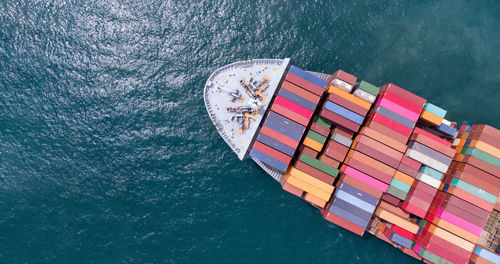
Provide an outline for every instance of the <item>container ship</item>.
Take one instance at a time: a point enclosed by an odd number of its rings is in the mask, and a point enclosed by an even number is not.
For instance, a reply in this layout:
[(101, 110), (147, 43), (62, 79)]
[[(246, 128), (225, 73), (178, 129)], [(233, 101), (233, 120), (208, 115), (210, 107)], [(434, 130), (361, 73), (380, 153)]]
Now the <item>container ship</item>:
[(500, 130), (484, 124), (460, 124), (445, 119), (447, 111), (419, 96), (392, 83), (377, 86), (341, 70), (331, 74), (312, 72), (293, 66), (288, 59), (256, 59), (233, 63), (218, 69), (209, 77), (204, 88), (204, 101), (209, 116), (219, 133), (240, 160), (250, 158), (279, 183), (283, 189), (317, 208), (324, 219), (360, 236), (369, 233), (394, 246), (407, 255), (427, 263), (500, 263)]

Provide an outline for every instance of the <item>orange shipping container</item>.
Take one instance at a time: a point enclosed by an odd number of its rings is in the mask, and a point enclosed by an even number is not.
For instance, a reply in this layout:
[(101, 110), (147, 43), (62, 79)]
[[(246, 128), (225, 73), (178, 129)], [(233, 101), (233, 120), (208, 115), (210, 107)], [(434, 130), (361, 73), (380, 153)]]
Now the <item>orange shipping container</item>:
[(322, 190), (295, 177), (288, 174), (285, 174), (285, 179), (287, 183), (307, 192), (311, 193), (320, 198), (324, 200), (329, 200), (331, 196), (331, 193), (326, 192)]
[[(328, 184), (304, 172), (292, 167), (289, 172), (289, 174), (311, 185), (316, 187), (325, 192), (329, 193), (333, 192), (334, 188), (334, 186)], [(329, 199), (325, 199), (323, 200), (327, 200)]]
[(406, 152), (407, 147), (408, 146), (404, 144), (395, 140), (388, 136), (373, 129), (368, 127), (364, 127), (363, 129), (362, 127), (361, 133), (370, 137), (402, 153)]
[(412, 186), (413, 183), (415, 179), (402, 172), (398, 171), (395, 172), (394, 178), (411, 186)]
[(375, 215), (386, 221), (394, 224), (414, 234), (418, 233), (419, 226), (411, 222), (406, 219), (404, 219), (389, 211), (383, 208), (380, 207), (379, 206), (375, 212)]
[(314, 195), (310, 193), (306, 193), (304, 196), (304, 199), (309, 202), (322, 208), (325, 207), (326, 201), (321, 199), (322, 198), (317, 197)]
[(371, 105), (371, 103), (364, 100), (352, 94), (348, 93), (348, 92), (334, 86), (330, 86), (329, 90), (328, 91), (329, 93), (333, 93), (338, 95), (343, 98), (348, 100), (356, 104), (361, 106), (366, 109), (370, 109)]
[(420, 120), (421, 119), (425, 120), (434, 125), (438, 126), (442, 123), (443, 119), (443, 118), (436, 115), (428, 111), (424, 110), (424, 112), (423, 110), (420, 116)]
[(429, 228), (428, 227), (428, 232), (441, 238), (464, 249), (470, 252), (474, 250), (475, 245), (470, 242), (451, 233), (443, 229), (432, 224), (431, 224)]
[(459, 227), (445, 220), (441, 219), (438, 217), (434, 217), (433, 221), (431, 222), (433, 223), (439, 227), (443, 228), (443, 229), (448, 231), (475, 244), (478, 242), (479, 238), (480, 237)]

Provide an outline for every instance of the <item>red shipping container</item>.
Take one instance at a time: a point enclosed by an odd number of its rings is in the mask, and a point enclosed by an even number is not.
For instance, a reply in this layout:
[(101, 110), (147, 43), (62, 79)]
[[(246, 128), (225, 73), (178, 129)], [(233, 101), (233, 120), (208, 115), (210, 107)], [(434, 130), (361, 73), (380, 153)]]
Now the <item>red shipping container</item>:
[(416, 141), (441, 153), (449, 157), (453, 157), (455, 154), (455, 150), (449, 147), (447, 147), (440, 143), (422, 134), (417, 133), (413, 133), (410, 139)]
[(357, 78), (355, 76), (345, 72), (341, 70), (337, 70), (332, 76), (332, 80), (336, 78), (337, 78), (349, 84), (353, 85), (357, 84), (356, 83)]
[(385, 154), (388, 152), (383, 152), (379, 151), (375, 148), (369, 146), (359, 141), (355, 144), (354, 149), (367, 155), (393, 168), (397, 168), (400, 160), (392, 157), (388, 155)]
[(313, 177), (331, 185), (332, 185), (335, 180), (335, 178), (330, 175), (323, 172), (313, 167), (309, 166), (309, 165), (298, 160), (295, 165), (295, 169), (296, 168), (305, 173), (308, 174)]
[(320, 115), (320, 116), (325, 118), (348, 129), (352, 131), (357, 132), (360, 126), (360, 125), (348, 119), (330, 111), (325, 108), (321, 110)]
[(316, 85), (293, 74), (289, 73), (285, 76), (285, 80), (313, 93), (319, 96), (323, 95), (324, 88), (320, 88), (322, 87)]
[(446, 147), (450, 147), (451, 146), (451, 142), (450, 142), (435, 135), (418, 127), (415, 127), (413, 133), (416, 134), (421, 134), (432, 139), (433, 140), (442, 144), (446, 146)]
[(289, 164), (291, 160), (291, 157), (272, 148), (260, 142), (256, 141), (253, 146), (253, 149), (255, 149), (273, 158), (286, 164)]
[(494, 205), (477, 197), (462, 190), (453, 186), (450, 186), (447, 191), (449, 193), (460, 198), (478, 206), (479, 207), (489, 212), (493, 211)]
[(384, 193), (381, 198), (382, 200), (391, 204), (395, 206), (399, 206), (400, 201), (401, 201), (400, 199), (393, 196), (387, 193)]
[(320, 154), (319, 160), (335, 168), (338, 168), (340, 166), (340, 162), (330, 158), (327, 156), (323, 154), (321, 156)]
[[(500, 149), (500, 139), (497, 138), (489, 134), (483, 133), (481, 132), (483, 131), (473, 131), (469, 134), (468, 138), (471, 139), (475, 139), (483, 142), (488, 144), (492, 146)], [(466, 138), (468, 137), (463, 137)]]
[(390, 229), (395, 233), (404, 237), (410, 240), (413, 240), (414, 238), (414, 234), (398, 226), (393, 224)]
[(324, 153), (325, 155), (329, 156), (329, 157), (341, 162), (344, 161), (346, 155), (349, 150), (347, 147), (339, 143), (332, 140), (329, 140), (325, 150)]
[(280, 96), (277, 96), (274, 103), (282, 106), (286, 108), (291, 110), (299, 115), (300, 115), (309, 119), (311, 118), (313, 113), (312, 111), (293, 102), (287, 99)]
[(350, 139), (352, 139), (355, 133), (350, 130), (341, 126), (335, 126), (332, 131), (334, 133), (342, 135), (347, 138)]
[(422, 105), (418, 105), (402, 97), (388, 91), (386, 91), (379, 97), (390, 101), (403, 107), (419, 115), (422, 111), (423, 110), (423, 106)]
[(399, 133), (384, 125), (376, 121), (370, 120), (369, 119), (366, 126), (375, 130), (390, 137), (395, 140), (402, 143), (402, 144), (406, 144), (408, 139), (408, 137)]
[(500, 139), (500, 130), (497, 129), (488, 125), (482, 124), (477, 124), (472, 126), (472, 130), (482, 131), (483, 133), (492, 135), (494, 137), (498, 140)]
[(310, 148), (304, 145), (301, 145), (299, 149), (300, 152), (303, 153), (307, 154), (309, 156), (316, 158), (319, 153), (318, 151), (317, 153), (317, 151)]
[(405, 153), (407, 149), (406, 145), (391, 138), (387, 135), (385, 135), (371, 128), (364, 126), (361, 130), (361, 134), (365, 135), (377, 141), (394, 149), (402, 153)]
[(274, 139), (294, 149), (298, 146), (299, 142), (299, 141), (293, 139), (285, 135), (266, 126), (263, 126), (259, 132)]
[(486, 172), (496, 176), (500, 174), (500, 168), (494, 166), (488, 163), (469, 155), (459, 154), (458, 154), (453, 158), (455, 159), (463, 162), (468, 163)]
[(393, 177), (393, 175), (389, 175), (376, 169), (376, 167), (372, 167), (372, 166), (358, 160), (352, 158), (348, 158), (345, 164), (350, 166), (370, 176), (383, 182), (389, 185)]
[(500, 188), (499, 190), (500, 185), (496, 185), (496, 179), (500, 180), (500, 179), (497, 178), (491, 175), (491, 177), (495, 178), (495, 180), (489, 181), (485, 181), (478, 177), (476, 177), (480, 175), (476, 174), (469, 174), (459, 170), (453, 169), (449, 169), (445, 178), (445, 182), (450, 183), (451, 183), (452, 179), (455, 178), (471, 184), (479, 188), (496, 196), (499, 196), (500, 192)]
[(423, 218), (426, 216), (427, 212), (427, 210), (425, 210), (406, 201), (402, 204), (401, 208), (408, 212), (413, 214), (421, 218)]
[(286, 81), (284, 81), (282, 85), (282, 89), (284, 89), (297, 95), (312, 102), (316, 104), (319, 102), (320, 97), (306, 90), (302, 89), (302, 88), (291, 83)]
[(414, 178), (417, 176), (418, 172), (418, 170), (416, 170), (402, 163), (398, 165), (398, 171), (400, 171)]
[(368, 113), (368, 109), (365, 108), (340, 96), (336, 94), (332, 93), (328, 96), (328, 100), (337, 104), (358, 114), (364, 117)]
[(327, 211), (324, 215), (324, 218), (329, 221), (352, 232), (360, 236), (362, 236), (365, 230), (364, 228), (357, 225), (348, 221), (341, 217), (335, 215)]
[(307, 118), (281, 105), (277, 104), (272, 104), (271, 108), (271, 112), (272, 111), (278, 114), (296, 122), (302, 125), (303, 126), (307, 126), (309, 122), (309, 118)]
[(329, 129), (322, 126), (317, 123), (313, 122), (311, 125), (310, 129), (317, 133), (322, 135), (326, 137), (328, 137), (330, 130)]
[(342, 182), (350, 185), (374, 197), (379, 198), (383, 195), (383, 192), (353, 177), (343, 174), (342, 173), (338, 184), (342, 183)]
[(395, 121), (377, 113), (374, 113), (369, 119), (380, 123), (403, 135), (407, 138), (411, 135), (412, 129), (411, 129), (400, 124)]
[(421, 260), (421, 257), (412, 250), (408, 248), (402, 247), (401, 248), (402, 252), (403, 252), (408, 255), (416, 259)]
[(295, 195), (299, 197), (302, 197), (303, 191), (300, 189), (296, 187), (285, 182), (282, 185), (282, 189)]
[(394, 94), (409, 101), (418, 106), (422, 106), (422, 109), (426, 102), (426, 100), (418, 96), (391, 83), (388, 83), (381, 88), (385, 92), (389, 92)]
[(456, 178), (462, 178), (466, 181), (468, 179), (472, 179), (479, 180), (483, 182), (488, 183), (487, 186), (483, 185), (483, 189), (495, 195), (500, 193), (500, 179), (473, 166), (465, 163), (454, 162), (456, 163), (454, 165), (457, 170), (457, 174), (462, 176)]

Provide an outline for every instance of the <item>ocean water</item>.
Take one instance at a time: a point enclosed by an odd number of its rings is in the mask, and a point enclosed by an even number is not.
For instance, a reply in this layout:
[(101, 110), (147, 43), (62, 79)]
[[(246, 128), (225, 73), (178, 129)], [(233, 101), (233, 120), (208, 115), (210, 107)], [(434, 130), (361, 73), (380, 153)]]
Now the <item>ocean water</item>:
[(371, 235), (359, 237), (324, 221), (318, 211), (280, 188), (276, 182), (250, 160), (240, 162), (218, 135), (206, 114), (202, 97), (203, 86), (211, 72), (228, 63), (249, 58), (290, 58), (294, 65), (310, 70), (331, 73), (341, 68), (377, 85), (393, 82), (448, 110), (448, 119), (500, 126), (500, 1), (326, 1), (250, 1), (246, 0), (122, 1), (19, 0), (0, 2), (0, 263), (418, 263)]

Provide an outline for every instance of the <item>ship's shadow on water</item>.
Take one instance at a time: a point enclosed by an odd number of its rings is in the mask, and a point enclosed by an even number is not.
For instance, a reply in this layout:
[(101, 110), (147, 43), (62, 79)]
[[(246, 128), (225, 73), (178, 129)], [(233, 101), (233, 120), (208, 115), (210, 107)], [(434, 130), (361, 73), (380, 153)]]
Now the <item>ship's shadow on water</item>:
[(284, 190), (249, 159), (241, 163), (219, 136), (206, 113), (203, 101), (203, 87), (209, 75), (218, 68), (231, 62), (254, 58), (290, 58), (293, 64), (308, 70), (329, 73), (341, 68), (377, 85), (393, 82), (447, 109), (449, 119), (500, 126), (498, 106), (500, 99), (499, 87), (500, 5), (493, 1), (478, 2), (450, 1), (410, 3), (395, 1), (380, 3), (364, 0), (351, 2), (331, 1), (143, 1), (34, 1), (22, 0), (0, 2), (0, 262), (5, 263), (227, 263), (231, 262), (312, 263), (395, 263), (413, 260), (375, 238), (360, 238), (323, 220), (320, 213)]

